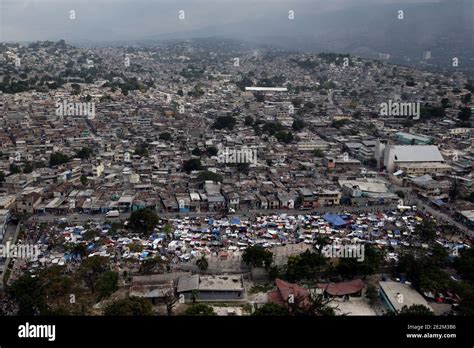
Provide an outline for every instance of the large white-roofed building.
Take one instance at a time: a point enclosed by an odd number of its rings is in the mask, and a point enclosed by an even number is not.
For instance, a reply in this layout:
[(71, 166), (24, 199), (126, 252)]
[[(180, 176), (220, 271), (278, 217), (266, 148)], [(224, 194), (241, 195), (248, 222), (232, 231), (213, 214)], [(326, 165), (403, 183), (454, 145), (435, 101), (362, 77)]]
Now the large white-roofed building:
[(450, 167), (445, 164), (445, 161), (436, 145), (387, 145), (384, 150), (383, 163), (387, 171), (391, 173), (403, 167), (405, 169), (409, 168), (414, 173), (421, 175), (428, 173), (444, 172), (449, 171)]

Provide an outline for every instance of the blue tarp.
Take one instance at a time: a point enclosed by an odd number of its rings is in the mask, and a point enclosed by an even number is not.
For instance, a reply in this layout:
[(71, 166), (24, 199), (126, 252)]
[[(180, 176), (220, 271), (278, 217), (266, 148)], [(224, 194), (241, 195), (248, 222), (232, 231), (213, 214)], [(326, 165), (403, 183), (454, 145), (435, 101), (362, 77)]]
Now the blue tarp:
[(442, 206), (446, 204), (445, 202), (440, 199), (436, 199), (432, 202), (435, 204), (439, 206)]
[(209, 219), (208, 224), (211, 225), (214, 223), (214, 219), (210, 218)]
[(231, 224), (234, 225), (240, 225), (240, 218), (238, 217), (233, 217), (231, 220)]
[(342, 226), (347, 224), (349, 223), (344, 220), (343, 220), (341, 216), (333, 214), (327, 213), (323, 216), (323, 219), (330, 223), (331, 225), (338, 226)]

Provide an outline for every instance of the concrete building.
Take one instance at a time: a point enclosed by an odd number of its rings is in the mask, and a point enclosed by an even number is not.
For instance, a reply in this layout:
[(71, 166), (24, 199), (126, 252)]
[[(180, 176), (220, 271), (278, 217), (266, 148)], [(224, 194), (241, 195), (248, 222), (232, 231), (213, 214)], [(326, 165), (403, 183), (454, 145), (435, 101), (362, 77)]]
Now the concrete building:
[(432, 310), (427, 301), (423, 298), (424, 297), (409, 285), (403, 283), (392, 281), (379, 281), (380, 289), (380, 297), (382, 300), (388, 311), (400, 311), (404, 306), (409, 307), (413, 305), (422, 305)]
[(437, 169), (437, 164), (444, 164), (445, 162), (437, 146), (433, 145), (395, 145), (387, 144), (383, 151), (383, 164), (388, 172), (392, 173), (402, 166), (404, 166), (412, 171), (416, 171), (419, 167), (423, 174), (435, 169), (442, 170), (446, 170), (445, 165)]
[(197, 275), (183, 276), (178, 279), (177, 292), (180, 295), (184, 295), (186, 300), (192, 300), (194, 291), (196, 301), (223, 301), (242, 300), (245, 296), (245, 291), (242, 276), (238, 275), (203, 276)]

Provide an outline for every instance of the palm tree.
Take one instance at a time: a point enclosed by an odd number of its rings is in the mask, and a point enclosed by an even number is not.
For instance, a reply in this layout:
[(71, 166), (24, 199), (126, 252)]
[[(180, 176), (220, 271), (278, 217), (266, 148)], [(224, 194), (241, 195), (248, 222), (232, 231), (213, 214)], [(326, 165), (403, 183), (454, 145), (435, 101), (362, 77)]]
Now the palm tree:
[(197, 260), (196, 264), (199, 268), (202, 272), (203, 271), (207, 270), (208, 266), (208, 262), (205, 256), (206, 255), (202, 255), (202, 257), (198, 260)]

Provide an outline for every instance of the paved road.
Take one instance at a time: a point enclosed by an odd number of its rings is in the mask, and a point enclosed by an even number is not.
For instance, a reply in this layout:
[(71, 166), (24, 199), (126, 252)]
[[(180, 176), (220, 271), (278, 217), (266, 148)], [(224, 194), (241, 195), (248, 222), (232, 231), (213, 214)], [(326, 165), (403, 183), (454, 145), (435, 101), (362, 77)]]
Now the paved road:
[[(334, 213), (339, 213), (346, 212), (353, 213), (382, 211), (389, 209), (396, 209), (396, 205), (376, 205), (374, 206), (358, 207), (346, 206), (324, 207), (308, 210), (291, 210), (287, 209), (267, 210), (242, 210), (227, 214), (229, 217), (235, 215), (244, 218), (254, 218), (258, 215), (287, 214), (296, 215)], [(439, 211), (428, 205), (412, 193), (410, 189), (393, 184), (398, 189), (404, 191), (406, 195), (405, 205), (415, 205), (420, 208), (424, 208), (428, 212), (438, 218), (458, 227), (463, 232), (472, 237), (474, 236), (474, 232), (467, 227), (458, 222), (451, 216)], [(30, 219), (37, 219), (38, 222), (53, 222), (65, 217), (70, 222), (84, 223), (90, 220), (100, 222), (105, 219), (111, 222), (128, 219), (131, 213), (121, 213), (119, 218), (112, 218), (106, 219), (105, 214), (81, 214), (75, 213), (67, 215), (55, 215), (51, 214), (35, 215)], [(212, 212), (191, 212), (183, 213), (171, 212), (165, 213), (159, 211), (158, 215), (165, 218), (186, 217), (195, 217), (222, 216), (222, 213)]]
[[(335, 213), (348, 212), (374, 212), (378, 210), (394, 209), (397, 205), (376, 205), (374, 206), (359, 207), (345, 206), (325, 207), (308, 210), (293, 210), (287, 209), (265, 210), (242, 210), (226, 214), (229, 216), (254, 217), (258, 215), (287, 214), (292, 215), (323, 214), (329, 212)], [(70, 222), (86, 222), (90, 220), (95, 221), (102, 221), (106, 219), (105, 214), (81, 214), (75, 213), (66, 215), (45, 214), (32, 216), (30, 219), (35, 219), (39, 222), (53, 222), (65, 217)], [(223, 214), (218, 212), (189, 212), (185, 213), (169, 212), (158, 212), (157, 214), (161, 217), (169, 218), (180, 217), (197, 217), (220, 216)], [(121, 213), (119, 218), (108, 218), (107, 220), (112, 222), (127, 219), (130, 217), (130, 213)]]
[(405, 202), (409, 205), (415, 205), (419, 208), (423, 208), (427, 212), (434, 216), (438, 219), (457, 227), (469, 237), (474, 237), (474, 231), (470, 229), (466, 226), (462, 224), (457, 221), (451, 216), (434, 208), (419, 198), (416, 194), (412, 192), (411, 188), (403, 187), (391, 182), (391, 183), (396, 189), (404, 192), (406, 196)]

